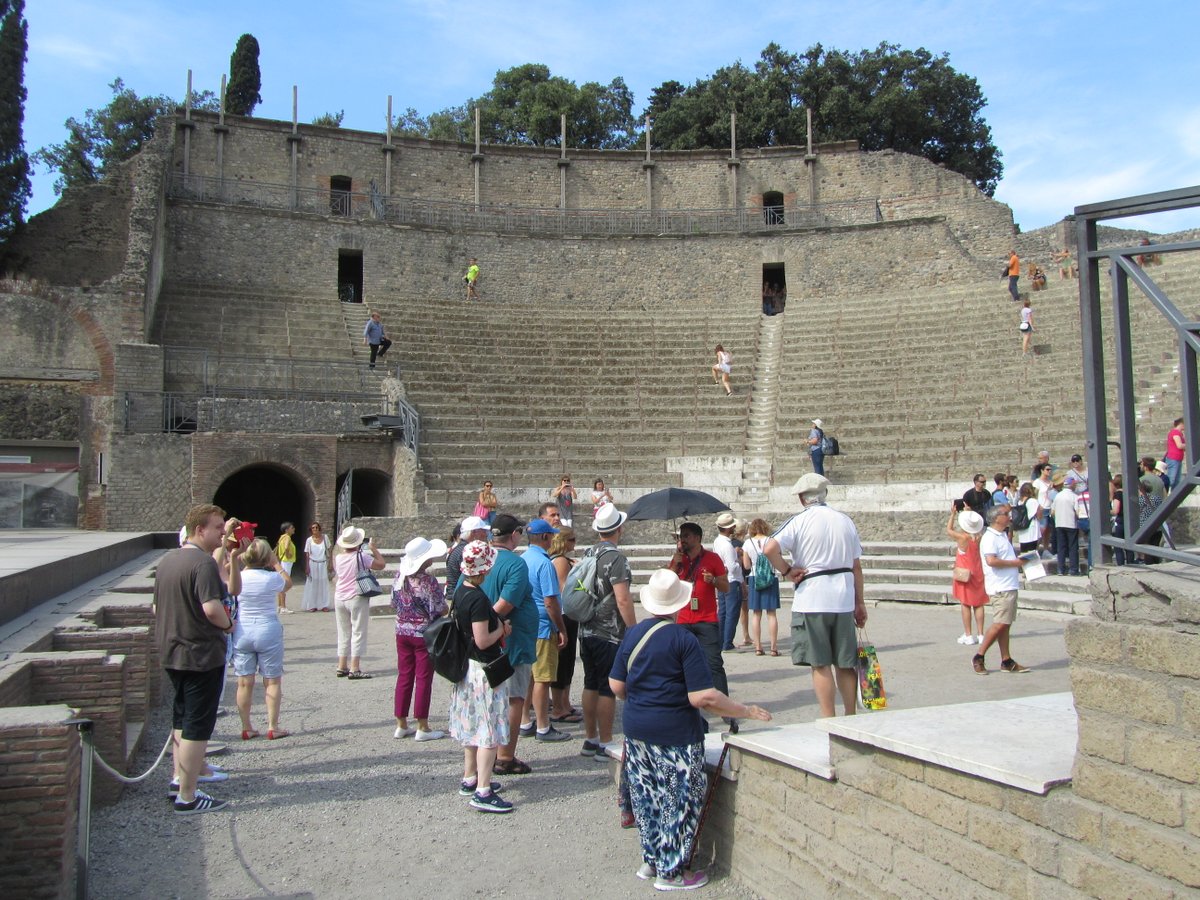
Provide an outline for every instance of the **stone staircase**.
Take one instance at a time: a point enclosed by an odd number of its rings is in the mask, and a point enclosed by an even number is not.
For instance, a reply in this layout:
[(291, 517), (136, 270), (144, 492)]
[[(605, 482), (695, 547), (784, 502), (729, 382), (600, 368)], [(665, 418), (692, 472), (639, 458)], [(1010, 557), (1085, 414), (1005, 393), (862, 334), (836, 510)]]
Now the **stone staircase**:
[(742, 467), (742, 476), (737, 497), (738, 510), (750, 511), (761, 509), (769, 501), (775, 456), (777, 413), (779, 398), (779, 372), (783, 325), (783, 316), (762, 316), (759, 327), (758, 356), (755, 372)]
[[(952, 594), (953, 545), (948, 542), (898, 542), (868, 541), (864, 544), (863, 568), (867, 602), (894, 602), (957, 606)], [(1023, 586), (1017, 597), (1021, 608), (1073, 615), (1086, 615), (1090, 612), (1091, 597), (1088, 579), (1049, 574), (1044, 578)], [(636, 602), (640, 586), (646, 583), (653, 571), (665, 564), (674, 549), (670, 545), (658, 543), (623, 543), (620, 548), (629, 560), (633, 577), (634, 598)], [(403, 554), (400, 549), (384, 549), (383, 554), (388, 561), (387, 576), (393, 575)], [(789, 582), (781, 585), (782, 614), (787, 616), (794, 592)], [(373, 600), (373, 611), (381, 615), (390, 614), (386, 596)], [(580, 548), (593, 542), (587, 531), (576, 528), (580, 535)], [(435, 575), (444, 576), (444, 568), (437, 562), (430, 569)], [(1048, 559), (1045, 563), (1048, 572), (1053, 573), (1056, 565)]]

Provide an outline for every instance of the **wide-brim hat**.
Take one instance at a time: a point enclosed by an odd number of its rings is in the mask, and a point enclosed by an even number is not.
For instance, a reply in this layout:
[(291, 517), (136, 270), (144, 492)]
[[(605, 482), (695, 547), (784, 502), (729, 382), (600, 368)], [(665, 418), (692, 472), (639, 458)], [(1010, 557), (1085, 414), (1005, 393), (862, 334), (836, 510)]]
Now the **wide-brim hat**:
[(409, 541), (405, 546), (404, 557), (400, 562), (399, 571), (400, 578), (407, 577), (417, 572), (426, 561), (444, 556), (447, 552), (447, 545), (442, 539), (429, 540), (423, 537), (418, 536)]
[(1167, 467), (1165, 461), (1161, 460), (1157, 460), (1155, 467), (1155, 471), (1161, 474), (1165, 474), (1167, 471)]
[(984, 529), (985, 525), (983, 517), (977, 512), (970, 510), (965, 510), (960, 512), (957, 518), (957, 522), (960, 529), (969, 534), (980, 534)]
[(652, 573), (649, 580), (640, 590), (640, 603), (651, 615), (662, 616), (671, 615), (679, 610), (690, 601), (693, 583), (680, 580), (677, 574), (672, 570), (663, 568)]
[(819, 428), (823, 428), (823, 421), (819, 418), (815, 418), (811, 420), (812, 424)]
[(460, 570), (461, 574), (467, 577), (472, 577), (485, 574), (490, 571), (494, 564), (496, 556), (496, 550), (489, 544), (483, 541), (472, 541), (466, 545), (463, 552)]
[(737, 521), (733, 513), (726, 511), (717, 516), (716, 525), (719, 529), (726, 529), (736, 527)]
[(607, 533), (615, 530), (623, 525), (627, 518), (627, 514), (618, 510), (613, 503), (604, 503), (595, 512), (592, 525), (593, 530), (599, 533)]
[(346, 526), (340, 534), (336, 544), (343, 549), (355, 549), (362, 545), (366, 539), (366, 535), (364, 530), (355, 526)]

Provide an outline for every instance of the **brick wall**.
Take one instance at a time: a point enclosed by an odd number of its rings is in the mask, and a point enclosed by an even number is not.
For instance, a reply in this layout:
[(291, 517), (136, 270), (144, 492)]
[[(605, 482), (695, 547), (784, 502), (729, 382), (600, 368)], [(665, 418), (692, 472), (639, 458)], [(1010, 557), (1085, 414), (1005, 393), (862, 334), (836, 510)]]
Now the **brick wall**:
[(831, 758), (838, 780), (828, 781), (747, 752), (731, 753), (738, 781), (720, 786), (699, 858), (714, 860), (765, 897), (800, 893), (821, 897), (963, 897), (967, 896), (1161, 898), (1189, 896), (1200, 890), (1200, 591), (1193, 581), (1161, 568), (1157, 571), (1102, 570), (1093, 578), (1094, 618), (1073, 620), (1066, 628), (1079, 737), (1072, 782), (1041, 796), (837, 737), (831, 737)]
[(12, 898), (64, 898), (73, 896), (80, 768), (80, 742), (76, 727), (65, 723), (75, 712), (63, 705), (39, 708), (0, 709), (0, 896)]
[[(124, 657), (126, 678), (124, 689), (125, 721), (130, 722), (145, 722), (148, 710), (148, 696), (151, 671), (149, 667), (150, 650), (153, 640), (151, 628), (146, 626), (123, 628), (105, 627), (100, 629), (88, 623), (66, 624), (57, 628), (53, 635), (52, 650), (60, 652), (94, 650)], [(128, 757), (132, 755), (134, 748), (126, 748)], [(158, 668), (153, 671), (157, 680)]]
[(107, 508), (107, 527), (113, 530), (178, 530), (188, 509), (193, 505), (191, 490), (192, 446), (190, 437), (170, 434), (132, 435), (113, 435), (110, 456), (106, 502)]

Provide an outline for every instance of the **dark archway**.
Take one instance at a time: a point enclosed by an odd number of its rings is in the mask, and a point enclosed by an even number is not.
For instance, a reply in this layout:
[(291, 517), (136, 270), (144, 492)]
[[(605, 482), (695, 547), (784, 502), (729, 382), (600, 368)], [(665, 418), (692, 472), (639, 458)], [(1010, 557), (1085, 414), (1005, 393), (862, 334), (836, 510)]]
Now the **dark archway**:
[[(387, 517), (391, 515), (391, 498), (392, 488), (391, 479), (386, 473), (373, 469), (360, 468), (352, 470), (352, 475), (349, 518), (364, 517)], [(347, 476), (343, 474), (338, 480), (338, 491), (340, 492)]]
[(224, 480), (216, 492), (212, 502), (224, 509), (227, 515), (257, 524), (256, 534), (265, 538), (273, 544), (278, 538), (280, 524), (285, 521), (293, 522), (301, 539), (306, 534), (314, 509), (314, 499), (302, 480), (281, 466), (255, 465), (239, 470)]
[(780, 192), (771, 191), (763, 193), (763, 209), (764, 223), (769, 226), (779, 226), (785, 224), (785, 218), (784, 195)]

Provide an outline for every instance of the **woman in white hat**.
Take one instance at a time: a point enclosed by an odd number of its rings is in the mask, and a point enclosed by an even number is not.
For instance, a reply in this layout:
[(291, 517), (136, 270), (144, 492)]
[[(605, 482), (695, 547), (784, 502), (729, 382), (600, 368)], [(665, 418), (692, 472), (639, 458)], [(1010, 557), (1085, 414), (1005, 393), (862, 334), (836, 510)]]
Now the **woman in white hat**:
[[(428, 540), (423, 537), (416, 537), (409, 541), (394, 579), (390, 603), (396, 614), (397, 677), (394, 699), (394, 712), (396, 720), (395, 738), (414, 736), (416, 741), (428, 741), (446, 737), (444, 732), (430, 728), (428, 720), (434, 671), (423, 636), (427, 625), (447, 612), (444, 591), (439, 581), (427, 571), (433, 561), (447, 555), (447, 544), (440, 539)], [(417, 723), (415, 732), (409, 727), (408, 716), (410, 700)]]
[(453, 687), (449, 712), (450, 735), (464, 748), (464, 772), (459, 795), (471, 798), (468, 805), (484, 813), (509, 813), (514, 806), (499, 796), (500, 784), (491, 780), (498, 748), (508, 742), (510, 734), (508, 714), (509, 698), (507, 680), (492, 688), (484, 666), (502, 656), (501, 639), (511, 633), (511, 624), (501, 621), (480, 585), (495, 562), (496, 550), (483, 541), (471, 541), (464, 549), (461, 566), (462, 584), (454, 594), (452, 615), (467, 644), (468, 673)]
[(338, 639), (338, 662), (335, 675), (356, 680), (370, 679), (370, 675), (361, 670), (361, 657), (366, 648), (369, 619), (369, 598), (358, 593), (357, 576), (359, 568), (382, 571), (386, 564), (373, 542), (367, 542), (365, 532), (354, 526), (347, 526), (341, 533), (337, 541), (338, 548), (334, 561), (335, 582), (334, 591), (334, 607)]
[[(969, 509), (959, 509), (958, 505), (962, 501), (956, 501), (952, 508), (946, 528), (947, 534), (955, 541), (957, 548), (954, 566), (953, 585), (953, 595), (960, 604), (964, 632), (957, 640), (958, 644), (967, 645), (983, 643), (985, 609), (988, 599), (984, 585), (984, 576), (980, 551), (980, 543), (985, 527), (984, 519), (979, 513)], [(971, 631), (973, 618), (977, 635)]]
[(667, 568), (655, 571), (640, 592), (641, 605), (652, 616), (628, 630), (618, 650), (609, 681), (615, 695), (625, 700), (623, 715), (625, 738), (625, 775), (643, 850), (643, 863), (636, 874), (643, 879), (654, 879), (659, 890), (692, 889), (707, 883), (706, 873), (687, 870), (705, 797), (704, 720), (699, 710), (727, 717), (769, 721), (772, 715), (760, 706), (742, 705), (715, 688), (703, 649), (694, 635), (675, 623), (675, 616), (690, 601), (692, 586)]

